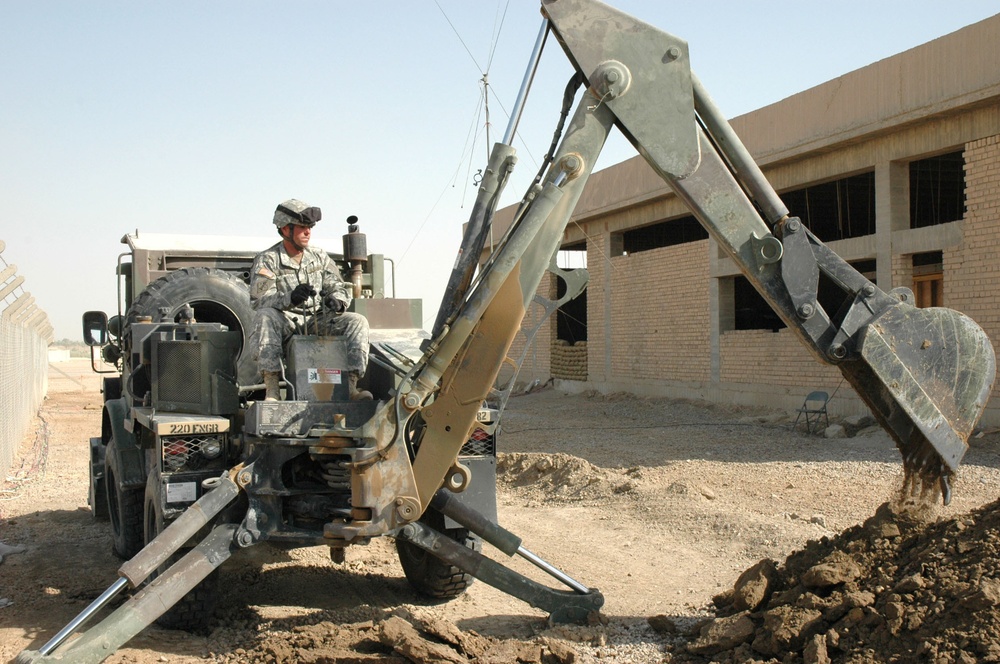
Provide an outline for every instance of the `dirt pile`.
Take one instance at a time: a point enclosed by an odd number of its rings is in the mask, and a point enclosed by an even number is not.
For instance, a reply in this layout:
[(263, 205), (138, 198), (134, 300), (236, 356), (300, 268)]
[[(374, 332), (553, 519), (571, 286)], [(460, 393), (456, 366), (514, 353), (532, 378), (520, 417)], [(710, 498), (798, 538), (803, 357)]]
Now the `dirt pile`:
[(627, 472), (600, 468), (581, 458), (561, 453), (552, 454), (540, 453), (510, 453), (498, 455), (497, 472), (499, 484), (517, 493), (517, 489), (525, 489), (534, 494), (543, 492), (547, 499), (566, 500), (577, 500), (601, 498), (616, 493), (628, 492), (632, 486), (627, 477)]
[[(678, 641), (674, 661), (734, 663), (803, 661), (807, 664), (928, 661), (938, 663), (1000, 662), (1000, 501), (958, 517), (929, 524), (918, 521), (886, 503), (870, 519), (833, 537), (810, 542), (779, 565), (765, 559), (742, 574), (732, 589), (715, 598), (719, 616), (696, 627), (687, 642)], [(650, 623), (664, 630), (674, 629), (669, 620), (661, 616)]]
[[(282, 619), (259, 625), (255, 642), (218, 654), (209, 654), (214, 661), (244, 664), (281, 664), (285, 663), (322, 664), (457, 664), (473, 662), (480, 664), (568, 664), (579, 661), (579, 656), (572, 646), (560, 640), (541, 636), (533, 640), (501, 639), (461, 630), (452, 623), (427, 615), (416, 615), (403, 607), (390, 612), (371, 609), (371, 618), (347, 623), (342, 615), (331, 615), (317, 622), (315, 614), (307, 619)], [(217, 643), (224, 644), (228, 628), (224, 625), (216, 629), (212, 639)], [(235, 621), (233, 628), (238, 633), (241, 621)]]

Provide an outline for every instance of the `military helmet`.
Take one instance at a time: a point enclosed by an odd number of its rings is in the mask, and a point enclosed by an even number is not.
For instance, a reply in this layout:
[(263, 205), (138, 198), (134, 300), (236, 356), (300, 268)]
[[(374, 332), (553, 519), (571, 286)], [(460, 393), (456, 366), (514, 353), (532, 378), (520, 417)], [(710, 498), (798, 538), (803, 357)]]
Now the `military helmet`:
[(313, 207), (295, 199), (289, 199), (278, 205), (275, 211), (273, 221), (275, 225), (279, 230), (284, 227), (291, 224), (312, 227), (321, 219), (321, 209), (318, 207)]

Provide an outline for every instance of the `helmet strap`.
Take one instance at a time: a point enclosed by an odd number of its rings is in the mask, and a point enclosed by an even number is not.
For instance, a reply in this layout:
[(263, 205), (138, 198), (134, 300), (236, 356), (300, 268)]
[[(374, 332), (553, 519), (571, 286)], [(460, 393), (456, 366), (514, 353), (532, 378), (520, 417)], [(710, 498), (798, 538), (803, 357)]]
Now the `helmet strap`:
[[(301, 253), (305, 251), (305, 248), (297, 243), (294, 238), (294, 224), (288, 224), (280, 229), (284, 242), (291, 245)], [(289, 229), (288, 233), (283, 233), (284, 229)]]

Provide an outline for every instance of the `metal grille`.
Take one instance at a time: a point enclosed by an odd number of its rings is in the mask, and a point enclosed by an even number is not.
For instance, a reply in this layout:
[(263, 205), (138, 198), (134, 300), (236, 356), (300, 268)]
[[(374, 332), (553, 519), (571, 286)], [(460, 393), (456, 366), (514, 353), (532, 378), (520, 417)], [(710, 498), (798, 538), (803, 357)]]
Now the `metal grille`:
[(473, 431), (469, 439), (463, 446), (460, 451), (460, 455), (465, 456), (495, 456), (495, 438), (493, 434), (489, 433), (483, 429), (477, 427)]
[(157, 349), (159, 374), (157, 386), (158, 400), (165, 402), (196, 403), (201, 401), (200, 389), (201, 361), (201, 344), (189, 342), (160, 342)]
[[(221, 434), (204, 436), (162, 436), (161, 441), (163, 469), (168, 472), (191, 471), (209, 469), (213, 467), (224, 468), (226, 464), (225, 446), (226, 436)], [(203, 452), (204, 446), (211, 442), (218, 444), (222, 452), (214, 458), (210, 459), (205, 456)]]

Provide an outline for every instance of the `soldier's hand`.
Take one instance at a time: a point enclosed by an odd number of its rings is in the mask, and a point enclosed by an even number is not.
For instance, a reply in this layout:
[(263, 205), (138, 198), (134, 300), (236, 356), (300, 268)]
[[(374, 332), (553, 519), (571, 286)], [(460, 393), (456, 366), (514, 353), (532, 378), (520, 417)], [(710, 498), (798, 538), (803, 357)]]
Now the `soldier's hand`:
[(345, 308), (344, 302), (331, 295), (327, 295), (323, 303), (335, 314), (340, 314), (344, 312)]
[(310, 297), (316, 295), (316, 290), (309, 284), (299, 284), (292, 291), (290, 297), (291, 304), (294, 306), (298, 306), (305, 302)]

